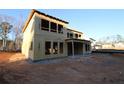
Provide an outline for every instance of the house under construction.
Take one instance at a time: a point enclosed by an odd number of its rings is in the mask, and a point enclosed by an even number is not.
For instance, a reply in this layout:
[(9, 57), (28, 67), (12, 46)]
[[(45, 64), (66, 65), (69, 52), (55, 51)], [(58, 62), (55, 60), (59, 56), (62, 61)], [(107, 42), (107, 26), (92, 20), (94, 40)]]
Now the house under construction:
[(23, 31), (23, 39), (22, 48), (22, 52), (26, 57), (31, 59), (35, 61), (35, 60), (39, 60), (46, 59), (62, 57), (80, 55), (84, 55), (90, 53), (91, 53), (91, 42), (87, 40), (83, 39), (83, 35), (85, 35), (81, 32), (77, 31), (73, 29), (68, 28), (67, 25), (69, 24), (68, 22), (52, 16), (46, 14), (33, 9), (30, 14), (24, 26)]

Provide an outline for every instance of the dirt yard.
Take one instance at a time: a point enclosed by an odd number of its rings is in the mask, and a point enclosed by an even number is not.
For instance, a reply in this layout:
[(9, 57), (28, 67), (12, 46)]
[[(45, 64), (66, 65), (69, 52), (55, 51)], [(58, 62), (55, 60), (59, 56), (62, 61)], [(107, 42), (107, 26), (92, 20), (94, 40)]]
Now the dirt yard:
[(69, 57), (58, 59), (48, 60), (34, 63), (25, 59), (25, 57), (19, 53), (1, 53), (0, 51), (0, 83), (4, 83), (19, 84), (27, 83), (34, 84), (40, 83), (41, 84), (65, 84), (89, 84), (87, 83), (94, 84), (107, 84), (105, 83), (111, 84), (116, 83), (121, 84), (119, 83), (124, 83), (124, 54), (101, 54), (95, 53), (90, 55), (84, 56), (79, 56), (72, 58), (73, 57)]

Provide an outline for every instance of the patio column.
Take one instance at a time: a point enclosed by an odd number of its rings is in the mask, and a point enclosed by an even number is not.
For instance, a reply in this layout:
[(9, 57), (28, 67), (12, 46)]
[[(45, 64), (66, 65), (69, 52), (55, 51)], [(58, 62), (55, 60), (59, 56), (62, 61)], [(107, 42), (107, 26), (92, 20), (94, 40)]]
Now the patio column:
[(74, 56), (74, 41), (72, 39), (72, 56)]
[(85, 43), (83, 43), (83, 56), (85, 53)]

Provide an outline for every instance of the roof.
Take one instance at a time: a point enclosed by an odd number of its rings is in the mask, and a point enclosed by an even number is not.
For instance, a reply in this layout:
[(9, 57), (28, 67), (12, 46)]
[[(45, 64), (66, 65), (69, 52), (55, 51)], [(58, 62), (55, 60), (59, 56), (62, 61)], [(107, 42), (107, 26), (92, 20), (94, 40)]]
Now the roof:
[(78, 39), (73, 38), (69, 39), (66, 39), (64, 40), (68, 42), (74, 40), (72, 41), (78, 42), (91, 43), (89, 40), (82, 39)]
[(30, 21), (34, 14), (35, 13), (37, 13), (48, 17), (62, 22), (66, 24), (70, 23), (66, 21), (60, 19), (46, 14), (41, 12), (34, 9), (33, 8), (29, 16), (28, 17), (28, 18), (23, 28), (22, 32), (24, 32)]
[(72, 29), (68, 28), (66, 29), (69, 30), (76, 32), (83, 34), (82, 32)]

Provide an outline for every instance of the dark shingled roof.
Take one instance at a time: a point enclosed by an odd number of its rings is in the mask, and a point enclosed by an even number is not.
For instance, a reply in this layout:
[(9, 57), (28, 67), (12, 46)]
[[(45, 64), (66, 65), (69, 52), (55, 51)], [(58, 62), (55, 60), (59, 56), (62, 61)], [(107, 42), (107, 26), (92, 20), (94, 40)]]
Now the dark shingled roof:
[(84, 42), (87, 43), (85, 42), (90, 43), (92, 42), (89, 40), (81, 39), (71, 38), (69, 39), (65, 39), (65, 41), (70, 41), (71, 40)]
[(39, 11), (33, 9), (34, 11), (38, 13), (51, 18), (62, 22), (68, 24), (69, 22), (62, 20), (58, 18), (52, 16)]

